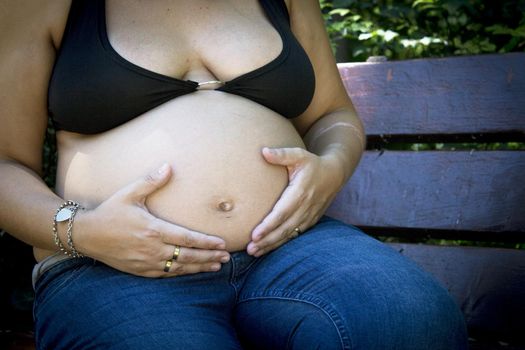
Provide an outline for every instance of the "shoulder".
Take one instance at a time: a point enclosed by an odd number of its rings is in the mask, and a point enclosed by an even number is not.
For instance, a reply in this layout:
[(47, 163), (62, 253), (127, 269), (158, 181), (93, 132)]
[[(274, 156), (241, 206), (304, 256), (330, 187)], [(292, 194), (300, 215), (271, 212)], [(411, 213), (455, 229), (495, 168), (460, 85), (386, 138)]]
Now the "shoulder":
[(4, 43), (10, 43), (6, 46), (12, 47), (17, 42), (23, 42), (41, 40), (48, 40), (51, 45), (56, 46), (60, 43), (72, 0), (2, 0), (0, 7), (0, 21), (2, 30), (0, 32), (0, 39)]
[(304, 49), (310, 60), (314, 69), (316, 84), (314, 96), (308, 109), (300, 116), (296, 118), (293, 122), (298, 130), (303, 133), (317, 120), (324, 115), (336, 110), (346, 107), (350, 108), (351, 102), (342, 83), (325, 27), (324, 21), (320, 7), (319, 0), (286, 0), (290, 16), (291, 30)]
[(299, 16), (317, 16), (320, 12), (320, 5), (319, 0), (283, 0), (287, 8), (291, 18)]
[(318, 0), (285, 0), (289, 12), (291, 25), (292, 30), (303, 46), (307, 51), (312, 50), (317, 48), (318, 40), (323, 41), (326, 34), (324, 23), (321, 12), (319, 2)]
[(285, 3), (290, 13), (291, 13), (295, 6), (296, 11), (298, 9), (304, 8), (303, 9), (308, 7), (319, 10), (318, 9), (320, 8), (319, 0), (283, 0)]
[(289, 9), (290, 9), (294, 6), (298, 7), (307, 6), (312, 6), (316, 8), (320, 8), (319, 0), (282, 0), (285, 2)]
[(13, 159), (29, 167), (39, 174), (41, 170), (43, 140), (47, 123), (47, 90), (57, 48), (61, 39), (69, 11), (70, 1), (62, 0), (1, 0), (0, 5), (0, 92), (0, 145), (0, 159)]

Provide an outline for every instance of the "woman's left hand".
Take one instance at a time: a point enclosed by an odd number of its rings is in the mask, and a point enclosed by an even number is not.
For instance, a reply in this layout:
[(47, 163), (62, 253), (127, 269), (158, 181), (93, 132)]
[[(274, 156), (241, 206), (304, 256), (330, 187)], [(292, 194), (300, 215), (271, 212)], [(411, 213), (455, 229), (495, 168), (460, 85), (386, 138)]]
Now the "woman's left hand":
[(275, 249), (309, 228), (319, 220), (341, 187), (344, 183), (344, 176), (337, 158), (329, 155), (319, 156), (301, 148), (263, 148), (262, 154), (266, 161), (271, 164), (284, 166), (288, 169), (289, 183), (274, 206), (272, 210), (252, 232), (252, 240), (247, 247), (248, 254), (258, 257)]

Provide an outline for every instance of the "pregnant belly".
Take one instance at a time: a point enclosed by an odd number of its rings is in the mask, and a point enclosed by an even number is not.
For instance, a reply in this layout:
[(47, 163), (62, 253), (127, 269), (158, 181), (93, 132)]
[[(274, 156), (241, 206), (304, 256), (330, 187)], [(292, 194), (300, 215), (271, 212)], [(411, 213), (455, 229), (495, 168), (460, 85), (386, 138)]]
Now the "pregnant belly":
[(84, 136), (60, 131), (58, 136), (59, 158), (56, 192), (64, 198), (77, 201), (88, 207), (94, 207), (123, 187), (167, 162), (173, 168), (173, 176), (167, 184), (149, 197), (146, 202), (149, 210), (155, 215), (165, 220), (205, 233), (220, 236), (226, 240), (228, 250), (232, 251), (244, 249), (250, 240), (251, 231), (271, 209), (288, 183), (287, 172), (284, 167), (268, 164), (261, 155), (262, 147), (304, 147), (302, 140), (290, 122), (269, 109), (237, 96), (215, 91), (200, 91), (168, 102), (119, 127), (95, 136)]

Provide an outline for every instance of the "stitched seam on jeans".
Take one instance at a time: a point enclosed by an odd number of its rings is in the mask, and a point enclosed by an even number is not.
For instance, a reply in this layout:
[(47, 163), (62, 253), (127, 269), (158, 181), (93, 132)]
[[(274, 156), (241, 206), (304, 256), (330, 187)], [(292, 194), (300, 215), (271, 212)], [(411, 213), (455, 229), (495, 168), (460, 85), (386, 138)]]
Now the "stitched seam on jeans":
[[(342, 324), (342, 318), (336, 310), (327, 302), (317, 296), (304, 293), (299, 293), (287, 290), (275, 290), (271, 292), (272, 296), (265, 293), (252, 293), (250, 297), (248, 297), (237, 303), (240, 304), (244, 302), (266, 299), (289, 300), (303, 303), (311, 305), (322, 311), (330, 320), (333, 324), (339, 335), (342, 347), (342, 349), (353, 349), (354, 347), (350, 336)], [(291, 297), (292, 293), (295, 297)]]
[[(243, 287), (241, 286), (240, 288), (236, 287), (240, 284), (242, 285), (246, 279), (246, 275), (251, 268), (258, 263), (262, 261), (264, 257), (263, 257), (252, 260), (247, 266), (246, 265), (243, 269), (238, 272), (235, 271), (236, 268), (234, 259), (231, 260), (232, 266), (232, 270), (229, 283), (234, 288), (235, 292), (235, 300), (238, 300), (239, 296), (239, 290)], [(245, 276), (243, 278), (239, 278), (240, 274)]]
[(243, 269), (236, 273), (237, 276), (244, 274), (253, 267), (254, 264), (259, 263), (264, 259), (264, 255), (263, 257), (255, 258), (246, 265)]
[(231, 270), (230, 274), (229, 283), (233, 288), (235, 292), (235, 299), (236, 301), (239, 295), (239, 292), (235, 282), (236, 278), (237, 280), (235, 270), (236, 266), (235, 259), (231, 258), (230, 260), (231, 266)]

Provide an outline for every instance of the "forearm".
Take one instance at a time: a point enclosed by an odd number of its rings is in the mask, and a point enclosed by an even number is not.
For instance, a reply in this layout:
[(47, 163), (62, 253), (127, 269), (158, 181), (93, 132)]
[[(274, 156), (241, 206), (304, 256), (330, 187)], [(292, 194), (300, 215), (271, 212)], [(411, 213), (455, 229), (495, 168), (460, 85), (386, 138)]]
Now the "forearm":
[(350, 106), (327, 114), (314, 123), (305, 136), (304, 140), (308, 150), (328, 160), (332, 160), (333, 171), (339, 181), (339, 185), (343, 186), (351, 176), (355, 170), (366, 147), (366, 138), (363, 125), (356, 113), (354, 109)]
[(62, 204), (63, 200), (52, 192), (38, 175), (28, 168), (13, 161), (0, 160), (0, 227), (17, 238), (33, 246), (44, 249), (55, 250), (52, 232), (52, 218), (57, 208)]

